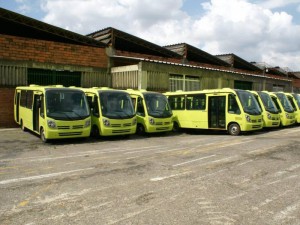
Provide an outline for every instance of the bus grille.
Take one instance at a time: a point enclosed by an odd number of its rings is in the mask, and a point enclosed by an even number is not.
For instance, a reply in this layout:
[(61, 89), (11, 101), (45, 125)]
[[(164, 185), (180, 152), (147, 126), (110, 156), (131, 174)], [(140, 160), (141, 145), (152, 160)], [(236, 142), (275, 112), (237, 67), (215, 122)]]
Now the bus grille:
[(169, 122), (163, 122), (165, 123), (161, 122), (157, 122), (154, 124), (159, 125), (169, 125), (171, 123)]
[(74, 136), (79, 136), (83, 133), (81, 132), (66, 132), (62, 133), (59, 133), (60, 138), (61, 137)]
[(113, 130), (112, 133), (117, 134), (125, 133), (129, 133), (130, 131), (130, 129), (126, 129), (122, 130)]
[(261, 126), (259, 125), (253, 125), (252, 128), (261, 128)]
[(111, 127), (121, 127), (121, 124), (111, 124)]
[(126, 123), (122, 125), (125, 127), (129, 127), (133, 125), (130, 123)]
[(83, 125), (73, 125), (72, 127), (68, 126), (57, 126), (58, 129), (61, 130), (76, 129), (83, 129)]

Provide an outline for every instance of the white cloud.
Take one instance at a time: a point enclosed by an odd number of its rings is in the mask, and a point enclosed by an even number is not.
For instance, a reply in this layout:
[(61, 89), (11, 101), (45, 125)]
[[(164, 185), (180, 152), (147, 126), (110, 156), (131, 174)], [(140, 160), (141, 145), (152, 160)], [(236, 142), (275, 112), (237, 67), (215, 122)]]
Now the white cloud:
[[(295, 61), (299, 62), (300, 48), (300, 26), (292, 23), (293, 17), (285, 12), (274, 12), (259, 5), (251, 3), (246, 0), (213, 0), (202, 4), (204, 13), (195, 19), (181, 10), (184, 0), (164, 0), (153, 4), (153, 0), (72, 0), (45, 0), (43, 8), (46, 13), (43, 21), (83, 34), (87, 34), (108, 27), (114, 27), (159, 45), (167, 45), (177, 43), (185, 42), (213, 54), (233, 53), (243, 58), (248, 61), (263, 61), (274, 66), (289, 67), (294, 70), (300, 70), (300, 66)], [(273, 1), (278, 7), (282, 5), (284, 1), (278, 0)], [(295, 3), (297, 0), (292, 0), (288, 3)], [(269, 1), (262, 2), (267, 5)]]
[(262, 1), (257, 1), (258, 4), (265, 8), (273, 9), (287, 6), (293, 4), (299, 4), (300, 2), (300, 0), (266, 0)]

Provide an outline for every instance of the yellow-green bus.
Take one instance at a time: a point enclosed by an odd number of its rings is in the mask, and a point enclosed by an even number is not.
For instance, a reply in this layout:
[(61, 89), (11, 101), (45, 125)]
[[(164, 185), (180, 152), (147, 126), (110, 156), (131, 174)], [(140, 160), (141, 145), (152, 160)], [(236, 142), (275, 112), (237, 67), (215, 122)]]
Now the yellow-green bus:
[(91, 88), (82, 88), (86, 95), (90, 106), (91, 112), (91, 122), (92, 120), (91, 136), (95, 137), (104, 136), (128, 135), (136, 133), (136, 116), (130, 96), (126, 91), (119, 90), (102, 87), (102, 88), (95, 87)]
[(300, 123), (300, 96), (298, 94), (294, 93), (285, 93), (290, 102), (293, 107), (295, 111), (294, 114), (295, 112), (295, 119), (298, 124)]
[(272, 127), (279, 127), (280, 123), (280, 120), (279, 111), (276, 106), (268, 92), (264, 91), (250, 91), (253, 93), (257, 100), (260, 106), (262, 112), (263, 118), (263, 127), (267, 128)]
[(137, 116), (137, 133), (140, 134), (149, 133), (166, 132), (171, 131), (173, 126), (172, 121), (172, 112), (167, 99), (166, 96), (160, 93), (143, 90), (134, 90), (128, 89), (127, 91), (130, 95), (133, 102), (134, 106)]
[(15, 91), (14, 110), (14, 118), (24, 131), (28, 129), (41, 136), (41, 141), (46, 142), (50, 139), (77, 138), (88, 137), (90, 134), (91, 126), (90, 111), (86, 97), (83, 91), (77, 89), (65, 87), (60, 85), (52, 86), (45, 86), (32, 85), (28, 86), (24, 86), (16, 87)]
[(209, 90), (185, 92), (181, 91), (165, 93), (172, 109), (174, 116), (174, 131), (183, 128), (205, 129), (226, 130), (232, 135), (239, 135), (241, 131), (252, 131), (262, 129), (263, 124), (261, 111), (256, 99), (250, 91), (240, 90), (236, 90), (228, 88), (224, 88), (222, 89), (213, 89)]
[(295, 119), (294, 110), (287, 97), (283, 92), (271, 92), (269, 93), (273, 100), (275, 104), (279, 111), (280, 119), (280, 126), (289, 126), (295, 123)]

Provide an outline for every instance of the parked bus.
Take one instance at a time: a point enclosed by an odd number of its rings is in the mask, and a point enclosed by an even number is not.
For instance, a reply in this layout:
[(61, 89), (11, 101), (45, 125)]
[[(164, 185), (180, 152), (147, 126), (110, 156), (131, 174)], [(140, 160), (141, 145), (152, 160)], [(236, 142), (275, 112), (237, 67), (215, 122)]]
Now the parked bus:
[(227, 130), (232, 135), (239, 135), (241, 131), (252, 131), (262, 129), (263, 122), (262, 121), (262, 115), (258, 104), (255, 98), (251, 92), (243, 90), (236, 90), (228, 88), (224, 88), (222, 89), (215, 89), (199, 91), (183, 92), (184, 91), (170, 92), (166, 93), (167, 96), (174, 115), (174, 124), (175, 130), (181, 128), (209, 129), (222, 130)]
[(279, 111), (280, 119), (280, 126), (289, 126), (295, 123), (295, 119), (294, 110), (288, 99), (284, 93), (282, 92), (271, 92), (269, 93), (271, 97)]
[(251, 91), (251, 93), (253, 93), (257, 100), (261, 109), (263, 117), (263, 127), (267, 128), (270, 127), (279, 127), (280, 123), (280, 120), (279, 111), (276, 106), (268, 92), (264, 91)]
[(297, 122), (299, 125), (300, 121), (300, 96), (298, 94), (292, 93), (285, 93), (290, 102), (294, 109), (296, 123)]
[(113, 89), (107, 88), (100, 88), (94, 87), (92, 88), (82, 88), (86, 95), (91, 109), (91, 122), (92, 120), (91, 136), (95, 137), (104, 136), (129, 135), (136, 133), (136, 116), (130, 96), (127, 92), (120, 90)]
[(14, 118), (24, 131), (28, 129), (40, 135), (42, 141), (46, 142), (50, 139), (74, 138), (87, 137), (90, 135), (91, 124), (90, 113), (87, 101), (83, 91), (77, 89), (64, 87), (60, 85), (52, 86), (45, 86), (31, 85), (29, 86), (23, 86), (17, 87), (15, 91), (14, 110)]
[(171, 131), (173, 126), (172, 121), (172, 112), (168, 102), (166, 96), (160, 93), (156, 92), (152, 92), (144, 90), (136, 90), (128, 89), (127, 91), (130, 95), (132, 99), (137, 116), (137, 133), (140, 134), (149, 133), (164, 132)]

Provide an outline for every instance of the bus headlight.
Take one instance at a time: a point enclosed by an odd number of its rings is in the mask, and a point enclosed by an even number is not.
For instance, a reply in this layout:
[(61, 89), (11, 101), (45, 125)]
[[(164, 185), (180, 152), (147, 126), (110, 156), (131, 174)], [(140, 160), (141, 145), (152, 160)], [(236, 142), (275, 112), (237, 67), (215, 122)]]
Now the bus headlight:
[(247, 122), (251, 122), (250, 116), (248, 115), (246, 115), (246, 120)]
[(109, 127), (110, 125), (110, 121), (107, 119), (103, 119), (103, 123), (105, 127), (106, 126)]
[(290, 117), (288, 113), (286, 113), (286, 118), (289, 119), (290, 119)]
[(272, 118), (271, 114), (269, 113), (267, 113), (267, 118), (271, 120)]
[(56, 128), (56, 124), (55, 121), (51, 120), (49, 120), (47, 121), (48, 127), (52, 128)]
[(132, 125), (136, 125), (137, 123), (137, 119), (135, 117), (132, 122)]
[(149, 122), (152, 126), (153, 124), (154, 126), (155, 122), (153, 118), (149, 118)]
[(85, 120), (85, 125), (83, 126), (88, 127), (91, 125), (91, 120), (87, 120), (86, 122)]

